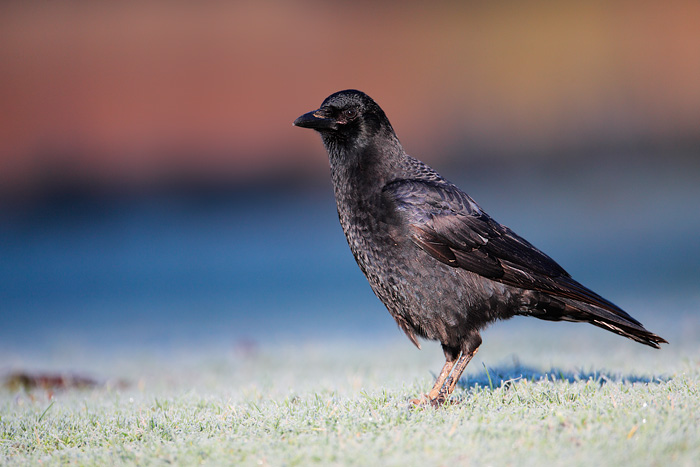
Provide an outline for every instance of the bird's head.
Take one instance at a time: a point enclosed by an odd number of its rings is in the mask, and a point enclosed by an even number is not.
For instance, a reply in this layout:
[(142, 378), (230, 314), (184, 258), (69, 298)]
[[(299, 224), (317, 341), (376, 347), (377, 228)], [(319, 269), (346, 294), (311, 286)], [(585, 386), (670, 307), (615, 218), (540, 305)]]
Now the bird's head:
[(392, 139), (396, 138), (392, 127), (382, 109), (365, 93), (355, 90), (343, 90), (335, 93), (326, 98), (319, 109), (307, 113), (297, 118), (293, 124), (300, 127), (314, 129), (320, 133), (325, 146), (330, 151), (340, 149), (360, 149), (368, 146), (376, 136), (383, 136)]

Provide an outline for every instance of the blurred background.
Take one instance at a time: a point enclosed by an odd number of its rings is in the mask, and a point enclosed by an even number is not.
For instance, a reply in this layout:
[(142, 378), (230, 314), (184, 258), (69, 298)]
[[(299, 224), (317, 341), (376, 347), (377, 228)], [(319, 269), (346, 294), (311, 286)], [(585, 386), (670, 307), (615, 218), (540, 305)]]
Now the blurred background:
[[(265, 0), (229, 2), (3, 2), (0, 6), (0, 349), (7, 362), (32, 352), (194, 348), (249, 349), (282, 341), (337, 339), (361, 342), (404, 338), (355, 265), (337, 220), (325, 152), (316, 133), (292, 127), (291, 121), (337, 90), (354, 87), (369, 93), (384, 108), (408, 152), (426, 162), (471, 194), (488, 212), (552, 256), (577, 279), (613, 301), (669, 340), (697, 340), (700, 333), (700, 3), (696, 1), (436, 2), (338, 2)], [(600, 330), (578, 326), (589, 343), (608, 338)], [(536, 322), (532, 330), (544, 336), (565, 328)], [(522, 319), (507, 323), (511, 330), (523, 325)]]

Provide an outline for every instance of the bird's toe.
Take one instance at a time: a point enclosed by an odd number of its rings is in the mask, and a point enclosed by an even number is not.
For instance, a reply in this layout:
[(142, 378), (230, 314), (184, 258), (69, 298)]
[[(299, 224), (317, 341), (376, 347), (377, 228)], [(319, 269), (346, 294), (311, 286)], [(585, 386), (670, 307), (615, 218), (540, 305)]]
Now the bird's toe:
[(439, 395), (436, 397), (431, 397), (427, 394), (422, 394), (419, 398), (415, 398), (410, 400), (411, 408), (419, 408), (432, 407), (436, 409), (441, 407), (445, 405), (446, 399), (444, 395)]
[(427, 394), (421, 394), (420, 397), (409, 400), (412, 407), (425, 407), (432, 404), (432, 400), (430, 398)]

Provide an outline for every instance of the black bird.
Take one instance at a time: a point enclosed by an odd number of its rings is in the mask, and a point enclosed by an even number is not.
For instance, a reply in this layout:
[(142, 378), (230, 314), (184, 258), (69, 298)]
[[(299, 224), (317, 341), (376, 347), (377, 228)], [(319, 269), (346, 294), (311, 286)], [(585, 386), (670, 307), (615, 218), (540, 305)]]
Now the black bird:
[(440, 341), (447, 360), (428, 396), (412, 402), (440, 406), (452, 392), (462, 373), (482, 342), (479, 331), (493, 321), (521, 315), (554, 321), (560, 320), (586, 322), (655, 348), (668, 341), (649, 331), (622, 309), (577, 282), (552, 259), (508, 228), (498, 223), (479, 207), (474, 200), (427, 165), (406, 154), (383, 110), (368, 95), (356, 90), (345, 90), (333, 94), (324, 100), (320, 108), (296, 118), (293, 125), (317, 130), (328, 153), (339, 219), (353, 255), (373, 290), (411, 341), (420, 348), (417, 337)]

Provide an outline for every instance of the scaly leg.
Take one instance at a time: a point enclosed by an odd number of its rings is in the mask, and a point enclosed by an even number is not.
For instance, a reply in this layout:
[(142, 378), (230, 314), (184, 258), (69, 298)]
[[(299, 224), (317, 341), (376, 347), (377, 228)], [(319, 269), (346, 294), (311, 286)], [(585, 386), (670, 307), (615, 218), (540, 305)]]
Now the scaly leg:
[(451, 374), (439, 391), (437, 397), (433, 399), (431, 397), (431, 404), (436, 407), (440, 406), (444, 403), (448, 396), (452, 394), (456, 385), (467, 366), (478, 350), (482, 340), (479, 334), (476, 331), (471, 337), (471, 338), (463, 343), (463, 349), (461, 354), (453, 368)]
[(445, 358), (445, 363), (439, 374), (433, 387), (429, 393), (421, 396), (420, 398), (410, 400), (415, 405), (426, 405), (433, 402), (438, 395), (459, 356), (460, 348), (453, 348), (442, 345)]
[(455, 360), (451, 360), (447, 359), (439, 375), (438, 376), (434, 385), (430, 392), (427, 395), (428, 399), (432, 401), (437, 397), (446, 380), (453, 368), (455, 364)]
[(414, 399), (410, 401), (417, 406), (431, 405), (436, 408), (442, 406), (449, 395), (451, 395), (455, 387), (466, 367), (478, 350), (482, 340), (478, 332), (474, 331), (467, 339), (463, 341), (461, 348), (461, 352), (456, 348), (448, 347), (443, 345), (446, 361), (433, 387), (430, 392), (419, 399)]
[(455, 364), (452, 373), (440, 390), (436, 398), (430, 400), (434, 405), (442, 405), (450, 394), (451, 395), (462, 374), (471, 360), (478, 350), (478, 347), (468, 354), (462, 354)]

